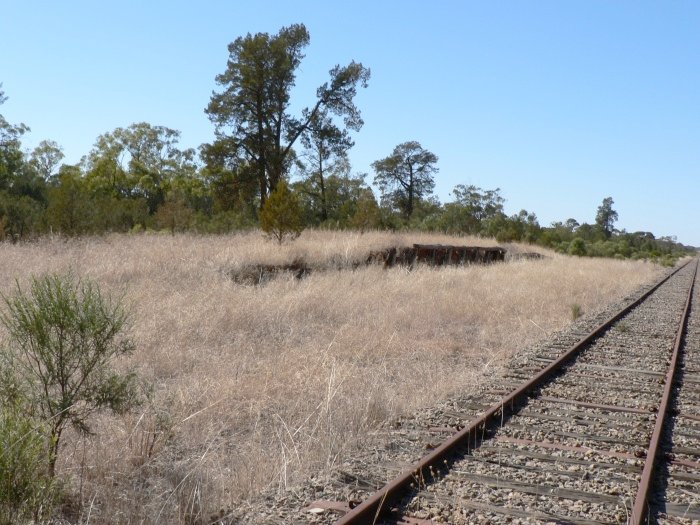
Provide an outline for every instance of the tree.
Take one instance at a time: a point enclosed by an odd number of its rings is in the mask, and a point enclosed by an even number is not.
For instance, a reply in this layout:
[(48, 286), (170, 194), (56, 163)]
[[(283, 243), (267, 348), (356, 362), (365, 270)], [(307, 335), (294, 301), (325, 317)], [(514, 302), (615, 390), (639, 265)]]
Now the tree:
[(353, 102), (358, 86), (366, 87), (371, 71), (354, 61), (343, 67), (338, 65), (330, 70), (330, 81), (317, 88), (315, 104), (303, 110), (298, 118), (289, 114), (290, 96), (297, 70), (304, 56), (303, 51), (311, 40), (304, 24), (294, 24), (283, 28), (275, 35), (260, 33), (238, 38), (228, 46), (229, 58), (226, 71), (216, 77), (216, 81), (224, 90), (213, 94), (205, 111), (216, 127), (216, 142), (203, 148), (217, 147), (226, 151), (226, 155), (232, 163), (249, 167), (257, 183), (261, 209), (269, 195), (288, 171), (294, 145), (308, 129), (321, 111), (326, 110), (331, 114), (343, 117), (345, 126), (357, 130), (363, 125), (359, 111)]
[(292, 186), (293, 190), (297, 195), (303, 210), (304, 224), (325, 227), (342, 227), (347, 226), (347, 222), (354, 214), (356, 205), (366, 191), (372, 192), (365, 182), (366, 174), (351, 174), (349, 162), (343, 161), (337, 164), (333, 172), (324, 175), (323, 188), (325, 208), (325, 213), (323, 213), (318, 186), (318, 177), (309, 177), (296, 182)]
[(251, 166), (229, 154), (232, 149), (226, 140), (220, 139), (211, 144), (205, 144), (200, 147), (200, 155), (205, 165), (202, 171), (202, 175), (207, 184), (211, 188), (212, 204), (214, 213), (235, 211), (242, 212), (256, 222), (259, 208), (258, 184), (255, 173)]
[(192, 209), (188, 207), (183, 194), (181, 191), (173, 191), (168, 194), (165, 200), (159, 207), (153, 217), (156, 226), (160, 229), (169, 229), (172, 235), (177, 231), (185, 231), (189, 226), (192, 220), (193, 214)]
[(90, 232), (97, 226), (95, 219), (96, 207), (93, 196), (88, 190), (87, 185), (78, 166), (63, 165), (59, 170), (59, 174), (55, 177), (55, 184), (48, 191), (48, 203), (45, 215), (46, 222), (52, 231), (59, 232), (68, 235), (77, 235)]
[(162, 126), (154, 126), (144, 121), (100, 135), (86, 161), (86, 177), (94, 190), (108, 193), (118, 198), (145, 199), (148, 209), (148, 214), (152, 214), (163, 201), (174, 179), (192, 177), (196, 174), (195, 153), (193, 149), (180, 150), (177, 146), (181, 132)]
[(350, 219), (354, 215), (359, 203), (370, 193), (372, 200), (375, 200), (372, 191), (365, 182), (366, 174), (362, 173), (358, 174), (349, 174), (349, 164), (346, 173), (339, 173), (329, 175), (326, 181), (326, 204), (328, 212), (328, 219), (322, 223), (328, 226), (343, 227), (347, 226)]
[(318, 202), (320, 221), (324, 222), (329, 219), (327, 183), (328, 174), (337, 175), (341, 172), (349, 172), (349, 163), (347, 159), (347, 152), (354, 144), (347, 131), (337, 127), (329, 116), (327, 109), (322, 109), (311, 119), (307, 132), (302, 135), (302, 143), (306, 149), (305, 156), (310, 165), (307, 169), (308, 174), (306, 178), (307, 184), (306, 193)]
[(303, 229), (302, 218), (302, 211), (296, 195), (292, 193), (284, 180), (280, 180), (276, 188), (270, 195), (266, 201), (260, 213), (260, 223), (261, 227), (265, 233), (274, 238), (281, 244), (286, 237), (294, 238), (298, 237)]
[(54, 141), (48, 140), (44, 140), (32, 151), (29, 162), (38, 174), (42, 177), (45, 182), (50, 182), (55, 174), (56, 169), (64, 157), (61, 147)]
[[(45, 201), (45, 184), (32, 167), (26, 160), (21, 148), (21, 136), (30, 129), (23, 124), (11, 125), (0, 113), (0, 239), (8, 236), (14, 240), (28, 236), (40, 229), (42, 212)], [(6, 101), (4, 93), (0, 88), (0, 105)]]
[(72, 276), (46, 275), (32, 278), (29, 294), (23, 291), (18, 283), (16, 293), (11, 297), (3, 296), (6, 308), (0, 315), (0, 320), (7, 330), (10, 343), (0, 351), (0, 369), (12, 371), (0, 384), (0, 399), (4, 402), (20, 397), (26, 405), (27, 412), (49, 425), (48, 448), (48, 473), (53, 478), (62, 432), (69, 423), (84, 432), (89, 432), (88, 419), (97, 409), (106, 408), (119, 412), (127, 409), (135, 400), (132, 374), (122, 375), (110, 370), (110, 360), (133, 352), (134, 344), (122, 334), (129, 317), (119, 301), (112, 301), (102, 295), (97, 285), (88, 280), (75, 280)]
[(356, 203), (355, 212), (349, 220), (348, 224), (351, 228), (358, 229), (362, 233), (368, 230), (379, 228), (381, 221), (381, 213), (371, 188), (365, 188), (362, 192)]
[(376, 173), (374, 181), (380, 188), (383, 197), (388, 197), (395, 207), (402, 211), (406, 219), (410, 219), (414, 209), (416, 200), (431, 194), (434, 187), (434, 180), (433, 176), (438, 170), (435, 165), (438, 160), (438, 156), (423, 148), (417, 141), (409, 141), (396, 146), (390, 156), (374, 162), (372, 166)]
[(513, 215), (510, 219), (518, 233), (517, 240), (525, 241), (529, 243), (533, 243), (538, 239), (541, 229), (535, 213), (522, 209), (517, 215)]
[(10, 192), (0, 191), (0, 240), (9, 237), (13, 242), (31, 235), (39, 229), (43, 211), (41, 204), (27, 195), (17, 195)]
[[(20, 171), (24, 164), (24, 156), (21, 150), (21, 136), (30, 129), (25, 124), (13, 125), (9, 123), (0, 113), (0, 190), (7, 189), (12, 186), (13, 179)], [(7, 100), (7, 98), (1, 88), (3, 84), (0, 84), (0, 106)]]
[(473, 185), (466, 186), (459, 184), (452, 190), (456, 201), (445, 204), (443, 216), (440, 222), (444, 230), (448, 231), (475, 234), (480, 234), (486, 221), (502, 213), (505, 200), (500, 194), (500, 187), (493, 190), (484, 190)]
[(614, 223), (618, 220), (618, 213), (611, 208), (615, 201), (610, 197), (606, 197), (598, 208), (595, 220), (596, 224), (604, 233), (607, 238), (608, 238), (612, 235)]
[(564, 227), (571, 232), (575, 232), (580, 225), (578, 221), (577, 220), (573, 218), (568, 218), (564, 224)]

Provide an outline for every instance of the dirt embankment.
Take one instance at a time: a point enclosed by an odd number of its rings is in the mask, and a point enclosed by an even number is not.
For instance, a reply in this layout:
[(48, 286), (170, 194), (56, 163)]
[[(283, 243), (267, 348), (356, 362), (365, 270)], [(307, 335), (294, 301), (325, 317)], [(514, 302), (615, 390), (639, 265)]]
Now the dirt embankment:
[(288, 264), (271, 265), (267, 264), (259, 264), (249, 265), (234, 271), (228, 272), (231, 279), (240, 284), (250, 284), (257, 285), (266, 283), (280, 275), (292, 275), (297, 279), (305, 278), (315, 271), (321, 271), (333, 269), (355, 269), (364, 265), (382, 264), (386, 268), (400, 266), (412, 268), (419, 264), (433, 266), (480, 264), (490, 264), (516, 258), (541, 258), (540, 254), (535, 253), (517, 254), (508, 254), (506, 249), (499, 247), (463, 246), (432, 244), (413, 244), (413, 247), (394, 247), (373, 251), (362, 261), (352, 261), (340, 266), (328, 267), (314, 267), (302, 259), (297, 259)]

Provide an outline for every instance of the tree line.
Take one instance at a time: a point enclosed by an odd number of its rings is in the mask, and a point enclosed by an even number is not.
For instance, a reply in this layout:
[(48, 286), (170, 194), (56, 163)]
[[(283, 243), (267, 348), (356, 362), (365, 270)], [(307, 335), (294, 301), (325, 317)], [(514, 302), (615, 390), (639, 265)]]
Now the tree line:
[[(290, 110), (291, 92), (310, 37), (304, 24), (294, 24), (274, 33), (247, 34), (230, 43), (226, 70), (215, 78), (217, 86), (205, 111), (215, 128), (215, 140), (194, 149), (179, 146), (180, 131), (143, 122), (101, 134), (90, 151), (75, 165), (62, 164), (63, 151), (55, 141), (44, 140), (32, 152), (23, 152), (20, 141), (29, 128), (23, 124), (9, 124), (0, 114), (0, 238), (15, 241), (53, 232), (68, 236), (112, 232), (133, 232), (147, 229), (215, 233), (288, 222), (292, 233), (307, 227), (370, 229), (411, 229), (491, 236), (503, 241), (531, 242), (579, 255), (666, 257), (685, 249), (670, 239), (657, 240), (648, 231), (631, 234), (612, 230), (616, 214), (589, 226), (572, 220), (542, 228), (535, 214), (525, 211), (507, 217), (499, 189), (485, 190), (474, 186), (456, 185), (453, 202), (440, 203), (433, 194), (438, 157), (413, 139), (397, 145), (389, 155), (372, 163), (374, 185), (380, 191), (377, 199), (366, 174), (353, 172), (348, 155), (364, 122), (355, 101), (358, 90), (367, 87), (371, 71), (356, 61), (330, 68), (328, 80), (317, 88), (312, 104), (295, 114)], [(285, 226), (275, 232), (281, 242)], [(280, 195), (264, 208), (276, 190)], [(0, 90), (0, 105), (6, 100)]]

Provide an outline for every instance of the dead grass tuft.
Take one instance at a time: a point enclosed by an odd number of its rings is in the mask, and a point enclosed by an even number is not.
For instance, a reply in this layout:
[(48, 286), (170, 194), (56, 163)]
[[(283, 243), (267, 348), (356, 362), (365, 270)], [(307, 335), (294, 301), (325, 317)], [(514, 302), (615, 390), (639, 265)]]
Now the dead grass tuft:
[[(374, 250), (417, 243), (495, 245), (492, 241), (431, 235), (361, 234), (311, 231), (281, 248), (256, 233), (224, 236), (114, 236), (65, 241), (57, 238), (23, 245), (0, 244), (4, 270), (0, 276), (0, 292), (11, 293), (16, 278), (23, 285), (32, 273), (71, 271), (91, 277), (109, 292), (124, 292), (134, 315), (132, 334), (139, 347), (125, 367), (135, 366), (143, 379), (154, 387), (150, 402), (138, 412), (121, 418), (102, 417), (94, 437), (66, 436), (59, 472), (71, 480), (83, 517), (94, 521), (197, 523), (268, 487), (287, 488), (315, 471), (336, 466), (370, 429), (392, 417), (426, 406), (459, 391), (469, 390), (517, 351), (570, 322), (572, 303), (590, 313), (653, 278), (658, 269), (644, 262), (570, 258), (550, 253), (542, 260), (525, 259), (484, 267), (480, 266), (383, 270), (375, 265), (354, 270), (313, 272), (302, 281), (283, 272), (263, 286), (248, 286), (230, 279), (230, 273), (261, 265), (286, 265), (302, 259), (310, 267), (348, 267)], [(531, 247), (507, 246), (510, 251), (532, 252)]]

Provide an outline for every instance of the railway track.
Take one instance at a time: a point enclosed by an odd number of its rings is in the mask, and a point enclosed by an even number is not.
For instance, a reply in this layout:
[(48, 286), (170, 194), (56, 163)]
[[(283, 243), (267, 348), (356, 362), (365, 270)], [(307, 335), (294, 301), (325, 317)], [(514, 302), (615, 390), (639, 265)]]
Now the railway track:
[[(697, 272), (697, 261), (692, 261), (592, 331), (572, 341), (565, 338), (539, 353), (526, 367), (511, 370), (485, 392), (478, 403), (459, 403), (435, 417), (435, 425), (423, 422), (422, 438), (430, 434), (426, 455), (409, 469), (399, 472), (400, 464), (384, 464), (388, 483), (377, 486), (377, 472), (364, 481), (357, 477), (346, 480), (363, 499), (355, 503), (318, 501), (310, 506), (310, 512), (331, 510), (345, 514), (335, 521), (336, 525), (401, 523), (419, 525), (434, 523), (564, 523), (580, 524), (661, 522), (666, 523), (700, 523), (700, 513), (700, 313), (690, 316), (685, 339), (686, 315), (692, 312), (693, 283)], [(403, 434), (408, 442), (415, 443), (410, 428)], [(330, 523), (328, 512), (313, 522)]]
[[(685, 340), (684, 351), (680, 356), (679, 367), (672, 397), (668, 424), (662, 445), (663, 461), (658, 470), (650, 498), (651, 514), (654, 520), (659, 523), (700, 523), (700, 311), (691, 312)], [(700, 287), (696, 287), (693, 300), (695, 305), (700, 305)]]

